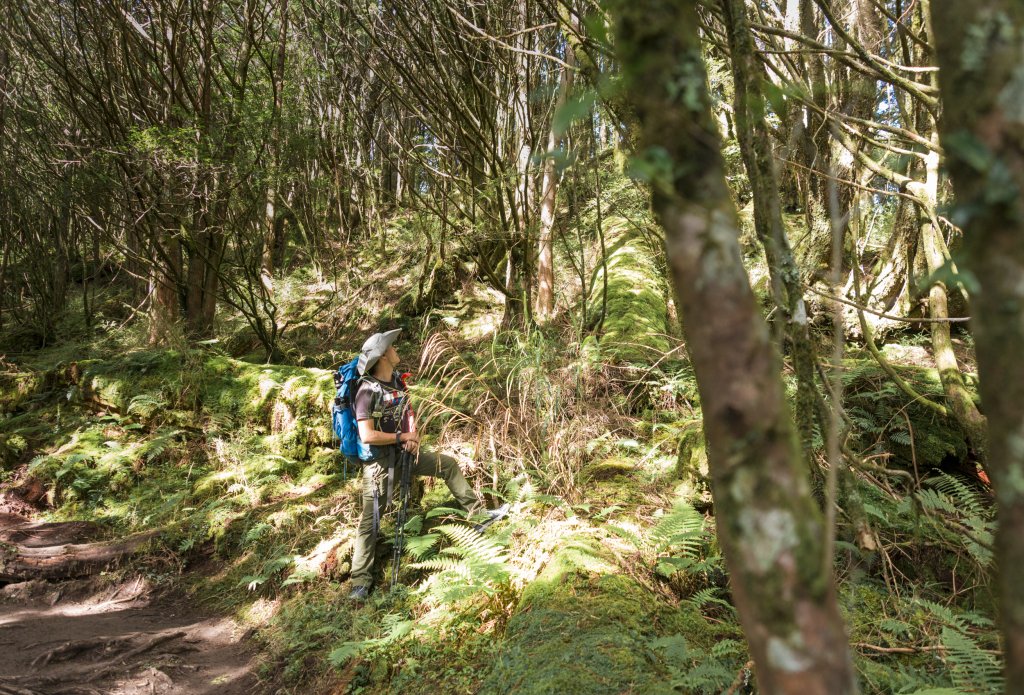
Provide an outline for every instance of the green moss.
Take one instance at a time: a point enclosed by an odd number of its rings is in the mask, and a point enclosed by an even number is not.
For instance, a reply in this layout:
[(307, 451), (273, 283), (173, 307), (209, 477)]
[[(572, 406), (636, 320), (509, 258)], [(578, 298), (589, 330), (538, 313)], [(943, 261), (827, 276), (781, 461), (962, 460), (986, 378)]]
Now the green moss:
[(28, 442), (22, 434), (16, 433), (0, 434), (0, 469), (7, 469), (15, 464), (22, 456), (26, 451), (28, 447)]
[[(608, 274), (607, 303), (600, 345), (602, 354), (619, 361), (649, 364), (661, 358), (669, 349), (667, 318), (668, 313), (667, 304), (668, 290), (663, 269), (659, 268), (647, 238), (641, 230), (622, 217), (610, 217), (604, 222), (607, 246), (607, 270)], [(605, 267), (599, 265), (592, 278), (588, 312), (591, 317), (599, 317), (602, 308)]]
[(285, 433), (284, 441), (275, 444), (281, 454), (303, 459), (307, 457), (310, 445), (329, 445), (333, 439), (328, 417), (330, 400), (335, 395), (330, 371), (280, 365), (259, 365), (223, 357), (217, 357), (206, 362), (205, 367), (208, 377), (204, 380), (203, 399), (204, 409), (212, 413), (227, 413), (254, 423), (258, 426), (275, 433)]
[(685, 644), (709, 649), (723, 636), (691, 606), (668, 606), (633, 579), (621, 573), (610, 554), (591, 535), (572, 537), (554, 556), (540, 575), (524, 589), (516, 613), (510, 621), (496, 661), (479, 692), (528, 694), (653, 693), (677, 693), (672, 678), (691, 671), (694, 665), (666, 646)]
[(589, 482), (593, 482), (607, 480), (621, 476), (627, 476), (635, 472), (636, 468), (636, 462), (632, 459), (619, 456), (613, 456), (589, 464), (582, 470), (583, 480)]
[(702, 486), (707, 486), (709, 481), (709, 472), (705, 437), (704, 439), (702, 420), (697, 419), (682, 421), (679, 426), (676, 472), (676, 476), (681, 479), (694, 482)]
[(44, 380), (41, 374), (30, 372), (0, 372), (0, 414), (13, 412), (23, 405), (30, 397), (37, 393)]

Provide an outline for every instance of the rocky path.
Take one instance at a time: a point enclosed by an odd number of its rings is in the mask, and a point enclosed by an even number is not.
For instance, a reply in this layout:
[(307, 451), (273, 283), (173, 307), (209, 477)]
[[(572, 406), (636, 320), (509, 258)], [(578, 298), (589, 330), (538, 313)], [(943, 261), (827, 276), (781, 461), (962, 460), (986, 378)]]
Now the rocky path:
[[(254, 666), (240, 626), (228, 618), (205, 614), (183, 597), (157, 592), (142, 578), (113, 582), (101, 575), (62, 581), (36, 579), (6, 584), (0, 591), (0, 695), (140, 695), (185, 694), (252, 695), (262, 691), (254, 674)], [(0, 535), (7, 558), (16, 552), (35, 557), (82, 551), (91, 529), (79, 524), (33, 524), (20, 517), (0, 514)]]

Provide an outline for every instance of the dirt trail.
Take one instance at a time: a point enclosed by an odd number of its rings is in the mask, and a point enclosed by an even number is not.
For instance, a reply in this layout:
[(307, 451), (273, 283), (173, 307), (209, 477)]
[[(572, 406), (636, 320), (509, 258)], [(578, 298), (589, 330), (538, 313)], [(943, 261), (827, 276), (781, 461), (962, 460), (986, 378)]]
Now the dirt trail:
[[(142, 578), (114, 583), (102, 576), (60, 582), (32, 581), (10, 584), (0, 589), (0, 695), (142, 695), (187, 694), (250, 695), (260, 692), (248, 646), (242, 642), (243, 629), (231, 619), (204, 614), (186, 599), (168, 594), (154, 596), (153, 588)], [(0, 537), (18, 523), (19, 540), (30, 538), (32, 548), (78, 542), (88, 530), (79, 525), (30, 525), (9, 515), (0, 515)]]

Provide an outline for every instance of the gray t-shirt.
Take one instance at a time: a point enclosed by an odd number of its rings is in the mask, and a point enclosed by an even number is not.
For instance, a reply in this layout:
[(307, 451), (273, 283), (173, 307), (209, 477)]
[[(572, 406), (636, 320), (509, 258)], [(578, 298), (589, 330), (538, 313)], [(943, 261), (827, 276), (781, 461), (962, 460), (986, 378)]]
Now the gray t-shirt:
[(394, 371), (391, 381), (383, 382), (371, 376), (364, 377), (360, 382), (354, 401), (356, 421), (373, 420), (375, 429), (382, 432), (393, 433), (400, 431), (402, 417), (405, 406), (406, 390), (401, 381), (398, 373)]

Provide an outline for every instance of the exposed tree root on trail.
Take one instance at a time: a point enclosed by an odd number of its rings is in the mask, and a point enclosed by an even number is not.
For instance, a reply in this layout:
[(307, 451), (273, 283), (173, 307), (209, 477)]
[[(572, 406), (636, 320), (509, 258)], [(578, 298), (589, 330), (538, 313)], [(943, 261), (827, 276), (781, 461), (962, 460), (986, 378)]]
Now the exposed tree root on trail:
[[(54, 692), (40, 689), (66, 682), (67, 675), (54, 676), (52, 669), (46, 668), (53, 662), (67, 662), (83, 655), (90, 661), (95, 662), (97, 656), (104, 657), (102, 661), (77, 669), (82, 683), (92, 683), (120, 675), (131, 668), (132, 660), (166, 643), (183, 638), (188, 634), (184, 630), (153, 634), (135, 633), (110, 637), (98, 637), (69, 641), (36, 657), (30, 664), (36, 673), (8, 678), (9, 685), (0, 685), (2, 687), (27, 689), (32, 692)], [(171, 649), (161, 648), (161, 656), (196, 649), (189, 645), (179, 645)], [(78, 690), (82, 690), (82, 686), (75, 686)], [(93, 656), (90, 660), (86, 652)]]
[(52, 580), (82, 577), (96, 574), (125, 558), (143, 550), (151, 539), (158, 535), (158, 531), (148, 531), (115, 541), (84, 543), (78, 542), (96, 536), (99, 526), (85, 522), (43, 523), (27, 522), (17, 517), (4, 515), (0, 520), (0, 582), (17, 582), (37, 579)]
[[(80, 653), (87, 650), (100, 650), (104, 654), (123, 662), (164, 642), (184, 637), (187, 633), (180, 631), (167, 634), (146, 635), (137, 633), (113, 637), (101, 637), (67, 642), (37, 657), (33, 660), (31, 665), (36, 668), (44, 666), (54, 660), (67, 660)], [(141, 644), (125, 652), (124, 648), (141, 639)]]
[(138, 534), (118, 541), (92, 542), (101, 528), (85, 522), (31, 523), (18, 516), (0, 513), (0, 582), (31, 577), (30, 581), (9, 584), (0, 589), (0, 695), (161, 695), (203, 693), (222, 695), (251, 695), (259, 691), (251, 669), (249, 649), (241, 642), (242, 629), (230, 619), (200, 615), (189, 601), (173, 595), (154, 596), (154, 587), (142, 577), (120, 582), (98, 572), (143, 549), (155, 533)]

